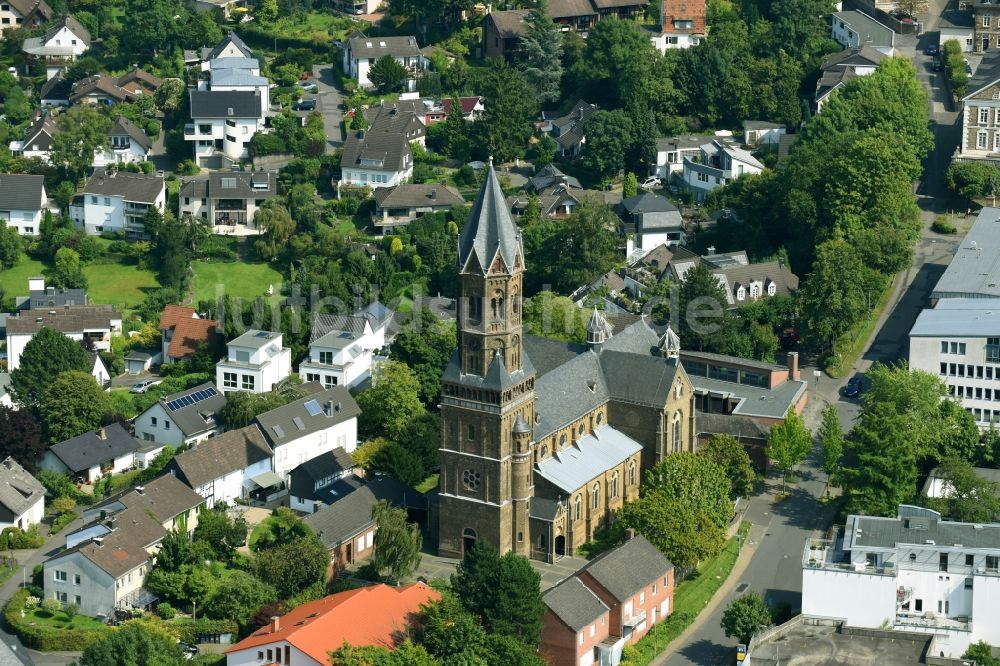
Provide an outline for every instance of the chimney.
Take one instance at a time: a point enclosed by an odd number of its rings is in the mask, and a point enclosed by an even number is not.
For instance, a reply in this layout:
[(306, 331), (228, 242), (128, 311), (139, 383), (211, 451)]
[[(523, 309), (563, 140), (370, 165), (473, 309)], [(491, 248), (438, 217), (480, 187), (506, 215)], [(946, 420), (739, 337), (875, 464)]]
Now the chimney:
[(798, 352), (788, 352), (786, 359), (786, 363), (789, 370), (789, 379), (796, 381), (800, 379)]
[(103, 543), (103, 537), (94, 537), (92, 541), (97, 547), (101, 547)]
[(635, 538), (636, 534), (634, 528), (629, 528), (625, 530), (625, 541), (629, 541)]
[(105, 441), (107, 438), (106, 428), (102, 427), (97, 431), (97, 436), (99, 440)]
[(707, 255), (710, 256), (714, 256), (716, 252), (716, 249), (714, 245), (713, 246), (709, 246), (707, 249)]
[(144, 495), (145, 487), (140, 485), (135, 487), (136, 492), (140, 495)]
[(274, 633), (280, 630), (280, 620), (279, 616), (272, 616), (270, 619), (270, 633)]

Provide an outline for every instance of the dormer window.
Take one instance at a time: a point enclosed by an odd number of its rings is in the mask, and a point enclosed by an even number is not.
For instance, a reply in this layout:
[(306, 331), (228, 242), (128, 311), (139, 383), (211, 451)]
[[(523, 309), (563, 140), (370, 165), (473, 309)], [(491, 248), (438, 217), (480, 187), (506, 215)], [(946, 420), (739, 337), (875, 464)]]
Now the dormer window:
[(736, 299), (739, 301), (744, 301), (746, 297), (746, 293), (744, 287), (738, 286), (736, 293)]
[(768, 296), (774, 296), (776, 293), (776, 286), (774, 282), (769, 282), (767, 286), (767, 292)]
[(760, 285), (754, 281), (750, 286), (750, 299), (756, 299), (760, 297)]

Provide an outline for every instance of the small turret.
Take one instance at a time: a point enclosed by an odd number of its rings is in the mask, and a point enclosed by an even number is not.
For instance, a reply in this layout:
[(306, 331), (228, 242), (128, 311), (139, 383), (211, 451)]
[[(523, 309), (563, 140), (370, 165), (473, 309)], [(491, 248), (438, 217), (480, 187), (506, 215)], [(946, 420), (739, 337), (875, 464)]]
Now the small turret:
[(681, 350), (679, 337), (669, 326), (661, 337), (659, 343), (660, 354), (664, 357), (670, 359), (678, 359)]
[(596, 352), (600, 350), (604, 343), (612, 336), (613, 330), (611, 326), (600, 311), (595, 308), (592, 313), (587, 326), (587, 343), (589, 348)]

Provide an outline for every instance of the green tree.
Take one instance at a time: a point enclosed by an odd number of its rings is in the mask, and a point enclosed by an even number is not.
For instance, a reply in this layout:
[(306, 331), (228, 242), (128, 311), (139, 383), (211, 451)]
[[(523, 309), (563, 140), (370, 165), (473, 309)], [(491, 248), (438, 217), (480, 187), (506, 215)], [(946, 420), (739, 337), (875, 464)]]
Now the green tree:
[(0, 220), (0, 270), (10, 269), (18, 263), (20, 259), (22, 250), (22, 240), (16, 228), (8, 227), (5, 220)]
[(208, 544), (216, 560), (229, 561), (232, 557), (236, 548), (243, 546), (246, 542), (248, 528), (246, 520), (241, 514), (232, 519), (225, 509), (217, 504), (213, 509), (204, 508), (199, 512), (198, 523), (193, 536), (194, 540)]
[(46, 388), (51, 385), (60, 373), (71, 370), (88, 372), (92, 369), (87, 354), (79, 344), (56, 330), (43, 326), (25, 346), (20, 358), (19, 367), (11, 371), (11, 389), (13, 397), (22, 407), (33, 407), (37, 406)]
[(356, 399), (362, 412), (359, 428), (363, 436), (385, 435), (391, 439), (397, 439), (407, 431), (410, 423), (426, 411), (420, 399), (421, 386), (418, 378), (406, 364), (398, 361), (389, 361), (379, 365), (373, 373), (372, 387), (358, 395)]
[(181, 27), (186, 24), (187, 12), (180, 0), (125, 0), (124, 11), (129, 17), (129, 29), (122, 31), (120, 37), (123, 50), (129, 52), (152, 51), (161, 51), (166, 49), (178, 40)]
[(752, 492), (757, 475), (750, 458), (742, 444), (734, 437), (727, 435), (717, 434), (712, 436), (708, 442), (698, 453), (710, 459), (717, 465), (723, 468), (732, 485), (730, 495), (732, 499), (749, 496)]
[(32, 411), (25, 409), (16, 409), (0, 404), (0, 459), (4, 459), (9, 456), (14, 458), (30, 473), (36, 472), (36, 464), (48, 446), (42, 436), (42, 429), (37, 419)]
[(586, 123), (586, 140), (581, 156), (581, 161), (584, 167), (600, 181), (612, 181), (625, 167), (626, 157), (633, 144), (634, 128), (631, 118), (622, 110), (609, 111), (597, 110)]
[(521, 39), (522, 54), (520, 66), (528, 82), (536, 91), (536, 99), (540, 105), (557, 101), (560, 96), (560, 84), (563, 72), (562, 65), (562, 34), (559, 27), (545, 12), (544, 7), (537, 7), (526, 18), (527, 30)]
[(722, 550), (725, 540), (724, 531), (706, 511), (685, 500), (656, 491), (649, 491), (644, 488), (640, 499), (625, 504), (620, 513), (619, 522), (620, 526), (634, 529), (646, 538), (680, 569), (692, 569), (700, 562), (715, 557)]
[(60, 373), (55, 379), (43, 392), (38, 405), (38, 411), (50, 441), (59, 442), (69, 439), (100, 426), (105, 415), (113, 411), (109, 396), (88, 372), (70, 370)]
[(391, 357), (406, 364), (419, 379), (421, 388), (421, 397), (426, 404), (436, 404), (440, 391), (440, 380), (443, 371), (457, 347), (456, 329), (454, 325), (440, 322), (428, 308), (423, 308), (418, 317), (414, 317), (397, 335), (392, 344)]
[(529, 257), (529, 261), (539, 261), (545, 282), (552, 285), (555, 291), (567, 294), (579, 287), (587, 284), (613, 267), (618, 260), (616, 231), (618, 226), (618, 219), (610, 209), (601, 202), (592, 198), (586, 198), (576, 206), (572, 216), (556, 226), (555, 233), (546, 240), (541, 252)]
[(80, 659), (81, 666), (163, 666), (183, 663), (182, 654), (175, 638), (164, 629), (151, 622), (143, 620), (130, 620), (114, 631), (101, 632), (100, 637), (85, 648)]
[(280, 598), (287, 598), (318, 582), (324, 582), (330, 561), (329, 551), (316, 535), (310, 531), (306, 536), (294, 539), (258, 553), (254, 563), (254, 570), (259, 579), (275, 588)]
[(255, 242), (254, 247), (257, 253), (262, 259), (269, 261), (278, 256), (287, 246), (289, 240), (296, 229), (296, 225), (288, 210), (280, 200), (271, 199), (258, 209), (254, 217), (254, 222), (262, 231), (260, 239)]
[(944, 460), (937, 469), (937, 476), (943, 481), (945, 493), (943, 498), (929, 501), (933, 508), (941, 510), (943, 514), (956, 521), (978, 523), (993, 523), (1000, 514), (1000, 484), (979, 476), (970, 462), (953, 456)]
[(373, 507), (371, 517), (377, 526), (371, 563), (380, 576), (385, 575), (396, 581), (409, 577), (419, 565), (421, 558), (422, 537), (418, 526), (407, 521), (406, 509), (394, 507), (383, 499)]
[(311, 532), (310, 528), (305, 524), (299, 515), (287, 507), (278, 507), (260, 524), (264, 527), (254, 530), (255, 540), (251, 540), (250, 549), (254, 551), (261, 551), (273, 548), (291, 541), (308, 536)]
[(754, 634), (771, 625), (771, 614), (763, 598), (757, 592), (749, 592), (735, 599), (729, 604), (723, 614), (721, 625), (727, 637), (735, 638), (744, 644), (748, 643)]
[(523, 74), (506, 63), (503, 58), (491, 59), (481, 79), (479, 91), (484, 99), (485, 110), (481, 118), (473, 125), (478, 137), (478, 145), (490, 155), (495, 156), (499, 162), (524, 155), (528, 140), (533, 132), (533, 121), (537, 115), (538, 108), (536, 93)]
[(369, 70), (368, 77), (371, 83), (382, 93), (401, 90), (407, 75), (407, 69), (391, 55), (385, 55), (376, 60)]
[[(183, 104), (186, 87), (181, 79), (169, 78), (164, 80), (161, 86), (157, 90), (155, 94), (155, 99), (156, 107), (160, 109), (165, 115), (174, 115), (180, 109)], [(215, 43), (210, 41), (205, 43)]]
[(705, 263), (701, 262), (687, 271), (678, 291), (679, 311), (674, 319), (679, 318), (679, 336), (686, 348), (694, 350), (704, 350), (713, 348), (721, 333), (725, 330), (727, 301), (724, 289)]
[(156, 561), (156, 568), (169, 572), (175, 572), (180, 571), (181, 567), (192, 562), (194, 557), (192, 547), (192, 541), (186, 532), (181, 530), (171, 530), (166, 534), (161, 542)]
[(59, 115), (56, 122), (57, 130), (52, 140), (50, 160), (52, 164), (63, 167), (70, 178), (78, 179), (84, 175), (94, 159), (94, 150), (107, 146), (109, 140), (108, 135), (112, 125), (111, 119), (96, 107), (81, 105), (72, 107), (67, 111)]
[(242, 627), (248, 627), (258, 609), (277, 600), (277, 594), (273, 587), (262, 582), (249, 573), (239, 570), (234, 570), (221, 580), (205, 604), (204, 611), (208, 616), (217, 619), (230, 619), (236, 622)]
[(643, 485), (643, 494), (657, 494), (663, 498), (682, 500), (709, 516), (712, 522), (720, 528), (727, 526), (733, 514), (732, 502), (730, 496), (732, 485), (726, 473), (726, 468), (718, 464), (710, 457), (687, 452), (679, 452), (668, 456), (647, 470)]
[(957, 195), (969, 199), (980, 197), (988, 194), (992, 183), (1000, 189), (1000, 169), (987, 162), (953, 162), (946, 173), (946, 182), (950, 190)]
[(586, 327), (580, 308), (568, 297), (555, 295), (550, 291), (541, 291), (523, 302), (522, 319), (526, 333), (537, 336), (573, 342), (582, 343), (586, 342)]
[(445, 590), (439, 601), (433, 601), (422, 607), (417, 623), (417, 636), (419, 643), (425, 647), (431, 655), (449, 663), (465, 651), (481, 654), (487, 635), (470, 612), (466, 610), (454, 592)]
[(821, 468), (832, 480), (836, 477), (840, 469), (840, 464), (844, 453), (845, 443), (837, 409), (834, 405), (827, 405), (822, 412), (822, 421), (817, 434), (822, 454), (822, 461)]
[(49, 274), (50, 280), (54, 285), (65, 288), (86, 288), (87, 280), (82, 271), (80, 254), (74, 249), (67, 247), (60, 247), (55, 254), (55, 268)]
[(277, 18), (279, 14), (279, 8), (277, 0), (262, 0), (258, 4), (256, 9), (254, 15), (261, 23), (268, 24), (274, 22)]
[(895, 516), (898, 505), (910, 502), (915, 495), (918, 472), (918, 452), (910, 434), (898, 429), (901, 425), (900, 413), (889, 403), (879, 403), (865, 409), (847, 441), (847, 452), (841, 473), (848, 500), (846, 510), (852, 513), (880, 516)]
[(774, 461), (783, 475), (783, 490), (784, 488), (784, 477), (788, 475), (794, 467), (804, 461), (812, 447), (812, 435), (799, 415), (793, 411), (789, 411), (782, 423), (772, 425), (767, 446), (767, 456)]
[(623, 186), (623, 191), (622, 196), (625, 198), (636, 196), (638, 189), (637, 178), (634, 172), (628, 172), (625, 176)]
[(979, 641), (970, 645), (962, 656), (963, 659), (970, 659), (975, 660), (977, 666), (1000, 666), (1000, 659), (993, 657), (991, 646), (984, 641)]
[(862, 262), (856, 250), (843, 240), (835, 239), (821, 244), (817, 249), (817, 257), (810, 274), (806, 277), (799, 296), (800, 311), (808, 332), (814, 339), (835, 353), (837, 339), (853, 327), (868, 312), (868, 297), (866, 291), (866, 276), (869, 270)]
[(372, 472), (381, 473), (397, 479), (410, 486), (416, 486), (425, 478), (426, 472), (420, 456), (416, 453), (409, 450), (396, 442), (388, 442), (372, 456), (366, 469)]
[(391, 651), (384, 647), (376, 646), (364, 646), (360, 647), (352, 646), (346, 643), (336, 650), (329, 652), (329, 663), (333, 666), (440, 666), (441, 662), (429, 655), (424, 646), (413, 643), (408, 637)]

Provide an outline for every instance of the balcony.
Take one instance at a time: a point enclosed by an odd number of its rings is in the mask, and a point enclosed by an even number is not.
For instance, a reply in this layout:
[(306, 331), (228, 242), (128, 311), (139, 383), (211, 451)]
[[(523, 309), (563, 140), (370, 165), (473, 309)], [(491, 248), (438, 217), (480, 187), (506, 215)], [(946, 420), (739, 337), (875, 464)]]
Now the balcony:
[(195, 138), (198, 136), (195, 124), (186, 124), (184, 127), (184, 135), (186, 139)]
[(969, 616), (955, 616), (950, 618), (934, 612), (928, 611), (927, 612), (899, 613), (896, 618), (895, 625), (898, 628), (914, 627), (960, 631), (971, 631), (971, 624)]
[(233, 210), (234, 211), (220, 211), (215, 213), (215, 226), (223, 226), (246, 225), (248, 217), (245, 212)]
[(635, 628), (645, 624), (647, 618), (646, 611), (643, 610), (633, 615), (629, 618), (623, 621), (623, 627)]

